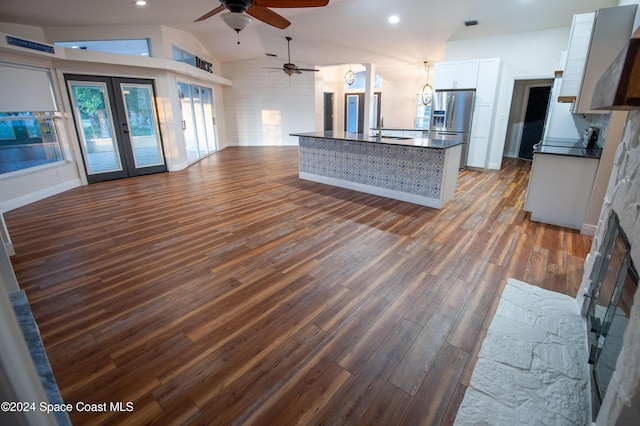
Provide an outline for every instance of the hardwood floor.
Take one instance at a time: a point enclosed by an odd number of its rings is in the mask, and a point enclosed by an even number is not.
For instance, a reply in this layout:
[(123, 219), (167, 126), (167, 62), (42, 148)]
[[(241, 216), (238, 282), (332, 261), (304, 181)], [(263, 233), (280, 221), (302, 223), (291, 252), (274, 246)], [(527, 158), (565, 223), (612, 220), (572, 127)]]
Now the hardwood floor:
[(522, 208), (531, 164), (522, 160), (506, 159), (502, 171), (461, 171), (455, 198), (442, 211), (297, 179), (297, 147), (230, 147), (183, 171), (101, 183), (75, 189), (4, 214), (17, 254), (12, 259), (18, 280), (28, 297), (65, 402), (135, 402), (133, 412), (71, 413), (73, 424), (252, 424), (261, 425), (322, 424), (451, 425), (469, 381), (477, 353), (508, 276), (575, 296), (592, 239), (576, 231), (530, 222)]

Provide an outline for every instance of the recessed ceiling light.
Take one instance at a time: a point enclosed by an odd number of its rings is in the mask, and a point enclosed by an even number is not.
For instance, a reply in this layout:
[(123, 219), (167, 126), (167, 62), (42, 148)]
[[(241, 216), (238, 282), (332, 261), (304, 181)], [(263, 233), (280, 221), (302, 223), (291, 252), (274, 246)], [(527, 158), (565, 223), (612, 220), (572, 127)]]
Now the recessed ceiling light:
[(145, 6), (147, 4), (145, 0), (139, 0), (135, 1), (135, 3), (137, 6)]
[(388, 18), (388, 21), (393, 24), (397, 24), (399, 21), (400, 20), (398, 16), (394, 15), (393, 15)]

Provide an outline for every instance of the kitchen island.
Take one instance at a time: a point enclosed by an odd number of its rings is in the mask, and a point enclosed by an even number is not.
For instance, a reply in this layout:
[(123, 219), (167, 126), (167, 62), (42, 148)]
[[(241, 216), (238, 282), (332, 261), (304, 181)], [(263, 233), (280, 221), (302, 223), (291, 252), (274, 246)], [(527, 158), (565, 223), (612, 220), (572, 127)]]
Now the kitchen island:
[(299, 137), (299, 178), (436, 208), (440, 208), (453, 198), (457, 184), (461, 150), (461, 143), (441, 139), (419, 138), (405, 138), (377, 136), (339, 131), (325, 131), (291, 134)]

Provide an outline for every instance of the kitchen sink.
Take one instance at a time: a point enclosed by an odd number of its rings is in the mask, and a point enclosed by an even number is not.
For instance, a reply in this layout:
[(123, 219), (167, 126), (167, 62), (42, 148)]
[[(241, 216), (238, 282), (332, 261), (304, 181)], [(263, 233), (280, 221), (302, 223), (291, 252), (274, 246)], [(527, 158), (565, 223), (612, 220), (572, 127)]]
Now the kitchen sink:
[(386, 140), (405, 140), (412, 139), (411, 137), (395, 136), (370, 136), (370, 139), (375, 141)]

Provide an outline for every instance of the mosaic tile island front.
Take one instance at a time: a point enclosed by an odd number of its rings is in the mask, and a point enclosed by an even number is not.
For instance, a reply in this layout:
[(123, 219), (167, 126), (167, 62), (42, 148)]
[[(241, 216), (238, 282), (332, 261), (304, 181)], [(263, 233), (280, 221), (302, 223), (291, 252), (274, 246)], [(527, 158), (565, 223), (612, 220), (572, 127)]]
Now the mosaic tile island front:
[(425, 138), (413, 138), (399, 139), (365, 135), (357, 133), (327, 131), (318, 132), (291, 134), (299, 137), (299, 177), (303, 179), (409, 202), (435, 208), (440, 208), (453, 198), (457, 184), (461, 150), (460, 143), (442, 140)]

